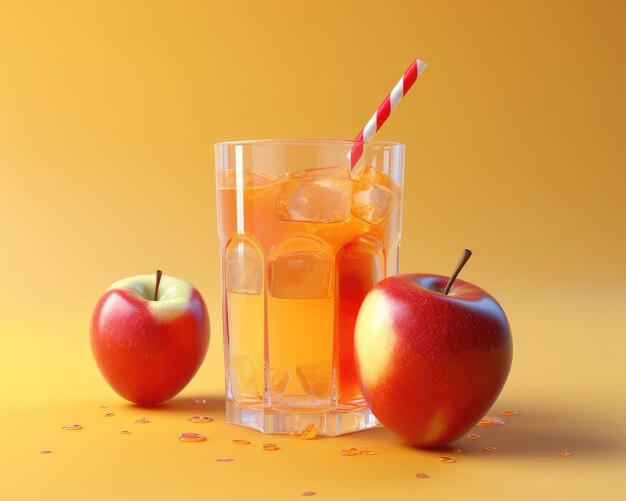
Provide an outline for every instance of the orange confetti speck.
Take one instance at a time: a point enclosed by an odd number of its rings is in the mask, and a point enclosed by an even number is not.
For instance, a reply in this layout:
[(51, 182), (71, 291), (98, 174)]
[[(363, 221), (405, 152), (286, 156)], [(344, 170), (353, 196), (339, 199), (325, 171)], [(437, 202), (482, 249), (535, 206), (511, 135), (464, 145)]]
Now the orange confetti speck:
[(207, 423), (213, 421), (213, 418), (208, 416), (193, 416), (188, 419), (188, 421), (196, 423)]
[(354, 456), (359, 455), (359, 451), (355, 448), (351, 448), (349, 449), (345, 449), (340, 451), (340, 454), (344, 456)]
[(249, 445), (250, 443), (250, 441), (243, 439), (234, 439), (233, 441), (232, 439), (232, 444), (237, 445)]
[(302, 431), (299, 437), (305, 440), (311, 440), (316, 438), (317, 436), (317, 430), (314, 424), (312, 423), (311, 423), (305, 427)]
[(206, 441), (206, 437), (202, 435), (195, 433), (182, 433), (178, 439), (182, 442), (193, 443)]
[(73, 425), (66, 425), (62, 427), (63, 430), (74, 431), (81, 430), (82, 428), (83, 427), (79, 424), (75, 424)]
[(480, 420), (477, 424), (477, 426), (485, 427), (489, 427), (498, 426), (506, 424), (506, 421), (502, 419), (494, 417), (486, 416), (484, 418)]

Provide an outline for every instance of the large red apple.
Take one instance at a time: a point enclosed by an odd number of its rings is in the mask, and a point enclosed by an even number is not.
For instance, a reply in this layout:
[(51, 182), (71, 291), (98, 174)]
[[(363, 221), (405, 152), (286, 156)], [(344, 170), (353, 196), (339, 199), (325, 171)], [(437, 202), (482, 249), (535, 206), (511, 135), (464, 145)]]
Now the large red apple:
[(91, 322), (91, 342), (92, 350), (99, 368), (106, 380), (119, 395), (128, 400), (141, 405), (154, 405), (170, 399), (182, 390), (196, 373), (204, 358), (208, 347), (210, 334), (209, 316), (203, 298), (193, 286), (183, 280), (164, 275), (158, 286), (154, 276), (144, 275), (123, 279), (111, 285), (97, 303)]
[(361, 386), (372, 411), (382, 424), (409, 443), (419, 446), (435, 446), (447, 444), (463, 435), (483, 417), (498, 396), (508, 376), (512, 358), (512, 343), (509, 324), (503, 310), (493, 297), (479, 287), (458, 279), (448, 294), (443, 294), (449, 277), (421, 274), (411, 274), (391, 277), (379, 282), (367, 295), (359, 312), (355, 329), (355, 352)]

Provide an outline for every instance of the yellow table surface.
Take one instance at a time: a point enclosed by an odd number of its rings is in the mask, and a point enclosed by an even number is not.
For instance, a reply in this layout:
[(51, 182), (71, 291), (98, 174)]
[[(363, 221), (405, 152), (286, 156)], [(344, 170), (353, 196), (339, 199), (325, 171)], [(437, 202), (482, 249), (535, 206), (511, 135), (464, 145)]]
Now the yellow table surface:
[[(509, 382), (490, 414), (496, 416), (508, 408), (519, 411), (518, 416), (505, 418), (506, 425), (492, 428), (476, 427), (480, 441), (462, 439), (440, 450), (421, 450), (401, 444), (387, 429), (372, 430), (335, 438), (319, 438), (307, 441), (286, 436), (271, 436), (225, 423), (220, 375), (221, 340), (217, 334), (203, 368), (183, 393), (161, 408), (145, 409), (126, 403), (107, 387), (91, 361), (84, 321), (40, 323), (35, 319), (5, 329), (1, 343), (5, 375), (2, 381), (3, 403), (0, 426), (3, 431), (0, 492), (7, 499), (132, 499), (149, 495), (155, 499), (186, 497), (227, 497), (231, 499), (296, 499), (305, 491), (314, 491), (319, 499), (526, 499), (531, 498), (582, 499), (623, 494), (625, 458), (623, 340), (618, 320), (623, 320), (623, 303), (589, 304), (583, 294), (539, 300), (512, 294), (506, 301), (515, 332), (515, 360)], [(182, 443), (177, 440), (183, 431), (205, 434), (206, 443)], [(352, 447), (376, 450), (377, 454), (344, 458), (339, 451)], [(195, 414), (214, 417), (212, 423), (198, 424), (186, 421)], [(279, 451), (262, 451), (263, 443), (277, 443)], [(79, 423), (83, 430), (63, 431), (61, 426)], [(232, 439), (249, 439), (250, 446), (232, 445)], [(454, 457), (455, 464), (441, 464), (440, 456)], [(427, 480), (414, 478), (419, 471), (431, 475)], [(135, 424), (133, 420), (147, 416), (148, 424)], [(225, 456), (235, 459), (230, 463), (215, 462)], [(204, 405), (193, 404), (198, 397), (208, 400)], [(495, 452), (484, 452), (482, 447), (497, 447)], [(560, 457), (562, 451), (572, 452), (572, 457)], [(459, 455), (450, 452), (456, 447), (463, 449)], [(52, 450), (50, 455), (39, 454), (42, 449)], [(123, 428), (131, 431), (130, 435), (119, 434)]]
[[(317, 500), (384, 499), (617, 499), (626, 497), (625, 370), (626, 326), (625, 147), (626, 116), (625, 3), (605, 1), (307, 2), (118, 1), (58, 2), (0, 1), (0, 455), (0, 500), (233, 499), (299, 499), (304, 491), (315, 491)], [(490, 413), (518, 410), (502, 427), (476, 429), (480, 441), (458, 440), (460, 454), (407, 447), (385, 429), (310, 441), (264, 435), (224, 423), (221, 312), (212, 146), (216, 141), (270, 137), (353, 137), (415, 56), (430, 64), (376, 138), (407, 143), (401, 271), (449, 274), (464, 246), (475, 251), (461, 277), (490, 291), (504, 307), (513, 329), (514, 359), (509, 381)], [(154, 410), (128, 405), (110, 389), (97, 370), (89, 348), (88, 329), (92, 308), (107, 285), (123, 277), (153, 272), (157, 268), (195, 283), (206, 299), (212, 322), (212, 343), (203, 366), (188, 387), (170, 403)], [(187, 444), (177, 441), (181, 432), (205, 433), (207, 442)], [(368, 447), (378, 454), (344, 458), (341, 449)], [(193, 424), (186, 420), (197, 413), (214, 417), (210, 424)], [(81, 431), (62, 431), (62, 425), (81, 423)], [(279, 451), (262, 451), (265, 442), (277, 442)], [(249, 439), (248, 446), (233, 446), (232, 439)], [(454, 456), (456, 463), (442, 464), (439, 456)], [(235, 458), (228, 464), (214, 461), (223, 455)], [(132, 423), (143, 416), (151, 423)]]

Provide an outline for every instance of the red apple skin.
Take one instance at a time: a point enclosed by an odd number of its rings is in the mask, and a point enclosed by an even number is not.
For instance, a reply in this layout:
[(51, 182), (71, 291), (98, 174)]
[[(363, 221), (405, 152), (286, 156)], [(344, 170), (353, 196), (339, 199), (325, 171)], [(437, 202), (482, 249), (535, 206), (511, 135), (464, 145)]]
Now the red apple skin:
[(411, 274), (390, 277), (378, 283), (368, 294), (360, 310), (355, 329), (355, 353), (361, 387), (365, 398), (374, 414), (382, 424), (410, 444), (424, 447), (443, 446), (461, 437), (482, 418), (496, 400), (507, 378), (512, 360), (512, 340), (508, 321), (502, 309), (493, 297), (479, 287), (458, 279), (447, 296), (442, 292), (449, 278), (437, 275)]
[(172, 318), (160, 318), (151, 311), (149, 300), (137, 297), (125, 289), (110, 289), (102, 296), (96, 305), (91, 324), (91, 346), (99, 369), (112, 388), (122, 397), (139, 405), (150, 406), (164, 402), (179, 393), (188, 383), (198, 370), (208, 349), (210, 334), (209, 316), (203, 299), (195, 288), (191, 288), (188, 301), (183, 310)]

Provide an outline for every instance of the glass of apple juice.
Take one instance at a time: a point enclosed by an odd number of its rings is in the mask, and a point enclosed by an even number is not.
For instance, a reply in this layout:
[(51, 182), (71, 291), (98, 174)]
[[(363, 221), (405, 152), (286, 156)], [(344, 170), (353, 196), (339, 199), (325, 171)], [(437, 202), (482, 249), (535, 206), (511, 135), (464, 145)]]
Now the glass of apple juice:
[(338, 435), (379, 426), (363, 398), (357, 379), (353, 349), (354, 327), (359, 308), (365, 296), (375, 283), (398, 272), (402, 205), (402, 187), (404, 167), (404, 144), (374, 141), (362, 143), (363, 153), (352, 169), (349, 155), (355, 145), (355, 141), (310, 139), (278, 139), (219, 143), (215, 145), (218, 228), (221, 251), (227, 422), (242, 425), (267, 433), (297, 433), (312, 424), (320, 435)]

